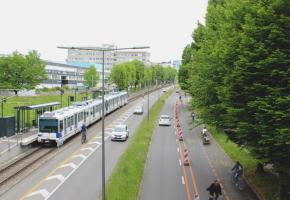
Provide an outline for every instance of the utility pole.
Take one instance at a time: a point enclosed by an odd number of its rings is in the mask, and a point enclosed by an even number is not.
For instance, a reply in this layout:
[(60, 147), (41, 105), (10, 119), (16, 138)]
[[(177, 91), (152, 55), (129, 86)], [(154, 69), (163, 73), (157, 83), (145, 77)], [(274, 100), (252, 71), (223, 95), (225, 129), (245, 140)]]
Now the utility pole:
[(104, 140), (105, 132), (104, 133), (105, 126), (105, 102), (104, 97), (105, 93), (104, 84), (104, 74), (105, 56), (105, 52), (121, 50), (125, 50), (132, 49), (130, 50), (143, 49), (151, 48), (146, 46), (147, 47), (139, 47), (121, 48), (90, 48), (72, 47), (59, 47), (57, 48), (66, 49), (76, 49), (81, 50), (98, 51), (102, 52), (102, 200), (104, 200), (106, 199), (105, 188), (105, 138)]

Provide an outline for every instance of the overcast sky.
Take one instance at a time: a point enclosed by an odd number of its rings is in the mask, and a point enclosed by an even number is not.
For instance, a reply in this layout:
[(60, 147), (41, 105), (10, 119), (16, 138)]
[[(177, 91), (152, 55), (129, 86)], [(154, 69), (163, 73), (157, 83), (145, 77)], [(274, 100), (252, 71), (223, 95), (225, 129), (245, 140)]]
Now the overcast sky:
[(27, 53), (27, 51), (34, 49), (40, 52), (42, 58), (54, 61), (64, 61), (66, 58), (66, 50), (57, 49), (57, 46), (65, 45), (68, 46), (99, 46), (104, 43), (113, 43), (121, 47), (142, 46), (147, 45), (151, 47), (148, 51), (151, 53), (151, 61), (156, 62), (165, 61), (175, 59), (180, 59), (184, 46), (192, 40), (191, 35), (193, 30), (196, 26), (198, 21), (203, 23), (206, 11), (207, 0), (0, 0), (0, 54), (6, 54), (16, 50), (22, 53)]

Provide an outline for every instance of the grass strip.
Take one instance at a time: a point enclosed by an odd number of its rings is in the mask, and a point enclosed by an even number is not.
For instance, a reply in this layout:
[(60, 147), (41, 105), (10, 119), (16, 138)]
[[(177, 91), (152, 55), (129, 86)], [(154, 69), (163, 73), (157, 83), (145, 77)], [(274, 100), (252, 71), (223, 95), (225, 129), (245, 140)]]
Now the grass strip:
[(171, 90), (166, 93), (154, 104), (150, 110), (150, 119), (145, 118), (139, 126), (132, 140), (127, 149), (121, 157), (118, 162), (114, 169), (114, 171), (107, 184), (106, 185), (106, 199), (111, 200), (134, 200), (138, 198), (139, 190), (141, 181), (143, 177), (144, 166), (146, 161), (148, 149), (150, 144), (152, 134), (155, 128), (158, 117), (160, 112), (164, 105), (167, 98), (172, 94), (173, 90)]
[(279, 181), (277, 176), (270, 172), (267, 172), (263, 174), (255, 174), (257, 164), (261, 162), (253, 156), (246, 148), (242, 148), (233, 142), (228, 139), (226, 134), (222, 130), (218, 130), (215, 126), (207, 125), (207, 127), (215, 139), (233, 161), (240, 161), (244, 167), (245, 171), (245, 175), (252, 185), (258, 190), (262, 197), (266, 200), (279, 200), (278, 193), (279, 189), (278, 186)]

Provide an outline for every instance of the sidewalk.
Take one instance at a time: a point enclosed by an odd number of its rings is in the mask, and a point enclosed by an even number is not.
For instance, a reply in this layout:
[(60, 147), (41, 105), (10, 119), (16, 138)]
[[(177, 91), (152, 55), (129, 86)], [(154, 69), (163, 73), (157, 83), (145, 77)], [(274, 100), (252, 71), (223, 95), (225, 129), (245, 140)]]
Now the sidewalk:
[(22, 141), (24, 141), (34, 136), (36, 137), (37, 135), (37, 130), (39, 129), (31, 129), (30, 131), (22, 134), (16, 135), (6, 138), (7, 137), (0, 138), (0, 163), (6, 162), (7, 161), (11, 159), (21, 153), (25, 150), (25, 149), (26, 148), (21, 146)]

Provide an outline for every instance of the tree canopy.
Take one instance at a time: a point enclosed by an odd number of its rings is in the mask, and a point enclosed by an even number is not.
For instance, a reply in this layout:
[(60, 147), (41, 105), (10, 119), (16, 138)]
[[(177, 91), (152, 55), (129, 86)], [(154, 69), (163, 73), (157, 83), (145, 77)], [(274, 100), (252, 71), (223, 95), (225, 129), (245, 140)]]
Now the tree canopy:
[(118, 86), (119, 89), (126, 89), (126, 90), (130, 87), (142, 87), (145, 83), (148, 84), (156, 84), (173, 82), (175, 78), (177, 73), (175, 69), (171, 67), (163, 67), (159, 65), (145, 66), (141, 61), (133, 60), (135, 61), (121, 63), (114, 66), (111, 71), (110, 77), (110, 81), (114, 83)]
[(17, 52), (15, 52), (12, 54), (4, 57), (0, 57), (0, 78), (1, 88), (8, 89), (32, 89), (39, 84), (42, 80), (46, 79), (45, 64), (41, 60), (38, 53), (35, 51), (30, 51), (27, 55), (23, 55)]
[[(260, 0), (254, 1), (224, 0), (218, 1), (210, 0), (208, 6), (205, 25), (199, 24), (193, 34), (193, 42), (184, 49), (182, 65), (179, 72), (179, 78), (180, 86), (188, 91), (193, 97), (193, 106), (199, 109), (206, 122), (211, 123), (221, 128), (229, 128), (235, 131), (233, 139), (236, 143), (246, 145), (257, 157), (274, 164), (275, 168), (281, 175), (290, 178), (290, 130), (289, 126), (290, 112), (290, 92), (289, 88), (290, 80), (290, 0)], [(290, 183), (285, 183), (289, 189)]]
[(99, 74), (96, 69), (94, 65), (91, 65), (86, 71), (84, 75), (85, 83), (86, 86), (91, 87), (95, 87), (97, 85), (99, 78), (100, 80)]

